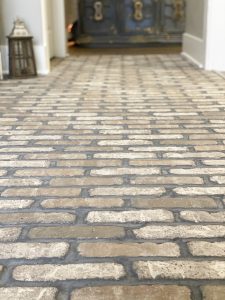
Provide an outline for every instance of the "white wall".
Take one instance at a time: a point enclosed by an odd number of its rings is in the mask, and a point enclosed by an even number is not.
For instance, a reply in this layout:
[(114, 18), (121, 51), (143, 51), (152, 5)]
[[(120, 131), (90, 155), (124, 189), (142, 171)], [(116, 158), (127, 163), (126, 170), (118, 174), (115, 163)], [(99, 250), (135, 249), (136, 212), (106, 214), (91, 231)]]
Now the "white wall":
[(187, 33), (191, 34), (200, 38), (203, 38), (204, 34), (204, 13), (203, 15), (204, 9), (204, 0), (186, 0), (186, 12), (187, 16), (186, 31)]
[(71, 23), (72, 23), (78, 19), (78, 0), (65, 0), (65, 13), (66, 25), (67, 25)]
[(206, 26), (207, 0), (186, 0), (186, 30), (183, 36), (183, 55), (196, 64), (200, 67), (204, 67), (205, 63), (205, 34)]
[(54, 50), (54, 56), (59, 57), (63, 57), (67, 56), (66, 36), (65, 9), (65, 1), (67, 0), (52, 0), (54, 4), (53, 5), (52, 7), (53, 11), (53, 30)]
[(207, 70), (221, 71), (225, 71), (225, 4), (225, 0), (187, 0), (187, 22), (186, 31), (183, 37), (183, 55), (200, 67), (202, 67)]
[(13, 21), (18, 17), (24, 20), (29, 30), (34, 37), (35, 44), (42, 44), (41, 17), (41, 9), (40, 0), (1, 0), (1, 23), (2, 27), (1, 38), (1, 44), (7, 44), (6, 36), (10, 33), (13, 26)]
[(225, 71), (225, 0), (208, 0), (207, 20), (206, 33), (207, 31), (206, 40), (206, 46), (205, 65), (205, 69), (210, 70)]
[(7, 40), (6, 36), (10, 34), (13, 26), (13, 21), (18, 17), (22, 19), (25, 23), (27, 27), (34, 39), (33, 41), (35, 46), (34, 49), (38, 67), (39, 67), (39, 72), (45, 72), (45, 66), (42, 62), (41, 58), (45, 51), (45, 46), (43, 43), (42, 25), (41, 4), (41, 0), (1, 0), (1, 17), (0, 15), (1, 23), (1, 33), (0, 40), (2, 55), (3, 64), (3, 68), (4, 72), (8, 72), (8, 53)]

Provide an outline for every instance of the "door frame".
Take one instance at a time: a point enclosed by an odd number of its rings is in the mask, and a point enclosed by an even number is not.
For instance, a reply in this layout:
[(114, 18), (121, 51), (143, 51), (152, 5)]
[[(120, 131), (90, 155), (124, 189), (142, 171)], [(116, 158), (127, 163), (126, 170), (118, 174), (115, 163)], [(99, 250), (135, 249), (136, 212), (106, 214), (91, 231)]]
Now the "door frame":
[(48, 5), (47, 1), (51, 1), (52, 15), (52, 31), (53, 45), (52, 54), (54, 57), (58, 57), (62, 58), (68, 56), (66, 40), (67, 40), (66, 36), (65, 15), (65, 1), (67, 0), (41, 0), (42, 2), (42, 22), (43, 38), (46, 50), (45, 52), (46, 60), (46, 67), (49, 73), (50, 71), (50, 50), (49, 52), (51, 41), (49, 40), (48, 29), (48, 9), (47, 5)]

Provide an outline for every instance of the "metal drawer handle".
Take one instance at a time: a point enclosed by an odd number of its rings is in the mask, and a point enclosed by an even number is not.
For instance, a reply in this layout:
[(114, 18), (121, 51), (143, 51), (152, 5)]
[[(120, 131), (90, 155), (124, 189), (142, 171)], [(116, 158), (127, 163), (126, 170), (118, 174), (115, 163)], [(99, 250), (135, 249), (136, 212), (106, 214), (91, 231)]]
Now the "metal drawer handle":
[(136, 21), (140, 21), (143, 20), (143, 5), (142, 0), (134, 0), (134, 18)]
[(103, 5), (101, 1), (96, 1), (94, 4), (94, 20), (97, 21), (102, 21), (103, 19)]
[(173, 0), (174, 12), (173, 19), (176, 21), (182, 21), (184, 17), (184, 1), (182, 0)]

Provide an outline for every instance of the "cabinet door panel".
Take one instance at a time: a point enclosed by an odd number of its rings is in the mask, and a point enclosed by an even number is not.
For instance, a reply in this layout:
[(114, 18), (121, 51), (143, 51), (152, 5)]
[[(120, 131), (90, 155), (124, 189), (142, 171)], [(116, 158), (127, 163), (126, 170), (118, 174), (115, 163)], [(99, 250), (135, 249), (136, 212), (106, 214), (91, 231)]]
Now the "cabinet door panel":
[(142, 33), (150, 34), (154, 32), (156, 23), (157, 15), (157, 4), (155, 0), (124, 0), (123, 9), (124, 31), (126, 33), (137, 34)]
[(110, 34), (115, 33), (116, 30), (115, 25), (115, 8), (114, 1), (112, 0), (81, 0), (80, 3), (80, 9), (82, 16), (82, 32), (85, 34), (95, 34), (99, 35), (104, 34)]
[(163, 0), (162, 2), (161, 17), (162, 31), (165, 33), (181, 33), (184, 31), (185, 23), (185, 0)]

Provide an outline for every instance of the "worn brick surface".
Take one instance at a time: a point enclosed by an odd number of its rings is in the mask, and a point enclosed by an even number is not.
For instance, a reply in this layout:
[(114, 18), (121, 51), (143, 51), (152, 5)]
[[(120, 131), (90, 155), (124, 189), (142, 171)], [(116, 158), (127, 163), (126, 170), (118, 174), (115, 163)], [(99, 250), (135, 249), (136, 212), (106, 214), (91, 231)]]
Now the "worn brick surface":
[(10, 224), (31, 223), (71, 223), (75, 221), (76, 217), (76, 216), (70, 213), (64, 213), (60, 212), (60, 213), (55, 212), (51, 213), (35, 212), (33, 213), (17, 213), (11, 214), (7, 213), (3, 214), (0, 214), (0, 224)]
[(150, 238), (156, 239), (158, 238), (161, 239), (188, 238), (193, 237), (198, 238), (202, 238), (225, 237), (225, 226), (221, 225), (182, 225), (178, 224), (174, 226), (167, 226), (163, 225), (159, 226), (153, 226), (155, 225), (143, 227), (139, 229), (134, 229), (134, 233), (137, 237), (141, 238), (152, 239)]
[(1, 200), (0, 203), (0, 209), (4, 210), (11, 209), (19, 209), (28, 208), (35, 202), (32, 200)]
[(115, 223), (116, 222), (120, 223), (133, 222), (141, 222), (139, 223), (148, 222), (155, 222), (159, 221), (170, 222), (174, 220), (173, 215), (172, 213), (166, 210), (162, 210), (158, 209), (160, 210), (143, 210), (135, 211), (137, 210), (131, 211), (122, 212), (106, 211), (102, 212), (94, 211), (89, 213), (87, 217), (87, 221), (91, 223), (106, 223), (111, 222)]
[(203, 296), (203, 300), (219, 300), (224, 299), (225, 295), (225, 286), (217, 286), (213, 285), (211, 286), (207, 286), (201, 287), (202, 292)]
[(191, 196), (200, 195), (224, 195), (225, 193), (225, 185), (224, 187), (220, 186), (222, 187), (195, 187), (179, 188), (175, 188), (174, 191), (175, 192), (180, 195), (187, 195)]
[(80, 169), (75, 169), (69, 168), (71, 169), (50, 168), (45, 168), (47, 169), (29, 169), (19, 170), (15, 172), (15, 176), (22, 177), (28, 177), (32, 176), (39, 177), (46, 177), (50, 176), (55, 177), (64, 177), (79, 176), (84, 174), (84, 170)]
[(99, 178), (86, 177), (82, 178), (76, 178), (70, 179), (72, 178), (67, 178), (61, 179), (63, 178), (53, 179), (50, 182), (51, 187), (52, 186), (75, 186), (79, 185), (77, 186), (83, 185), (81, 186), (97, 185), (97, 186), (101, 185), (105, 186), (110, 185), (120, 185), (124, 182), (123, 181), (121, 178)]
[(126, 256), (132, 256), (136, 257), (141, 256), (180, 256), (179, 246), (174, 243), (166, 243), (162, 244), (150, 243), (126, 243), (122, 244), (116, 243), (81, 243), (78, 248), (79, 253), (83, 256), (92, 257), (103, 257)]
[(9, 228), (3, 227), (5, 228), (0, 228), (0, 241), (15, 241), (19, 236), (21, 232), (21, 229), (20, 228), (10, 227)]
[(74, 290), (71, 300), (77, 300), (81, 299), (86, 300), (92, 299), (93, 300), (123, 300), (127, 299), (131, 300), (135, 300), (139, 299), (144, 300), (167, 300), (169, 299), (174, 300), (178, 299), (187, 300), (191, 299), (190, 291), (188, 288), (180, 286), (167, 286), (157, 285), (155, 286), (141, 285), (139, 286), (115, 286), (95, 287), (91, 287)]
[(60, 257), (64, 256), (67, 252), (69, 248), (69, 244), (65, 243), (10, 243), (6, 244), (0, 243), (0, 259), (20, 258), (33, 259), (43, 257)]
[(225, 261), (206, 261), (208, 260), (200, 262), (196, 261), (138, 261), (134, 263), (134, 269), (140, 279), (149, 278), (163, 278), (186, 279), (184, 278), (191, 279), (225, 279)]
[(216, 183), (221, 184), (225, 184), (225, 176), (213, 176), (209, 178), (211, 179), (210, 180)]
[(7, 172), (6, 170), (0, 170), (0, 176), (4, 176)]
[(189, 243), (188, 242), (188, 247), (193, 256), (212, 256), (225, 257), (225, 242), (216, 242), (198, 241), (193, 241)]
[(96, 239), (101, 238), (109, 238), (122, 237), (126, 234), (124, 234), (124, 230), (122, 227), (110, 226), (82, 226), (78, 225), (76, 226), (72, 226), (50, 227), (41, 227), (33, 228), (30, 230), (29, 237), (32, 238), (87, 238), (92, 238)]
[(62, 196), (62, 197), (71, 195), (72, 196), (79, 196), (81, 190), (78, 188), (66, 188), (62, 187), (62, 188), (55, 187), (55, 188), (48, 187), (46, 188), (10, 188), (5, 190), (2, 194), (2, 196), (6, 197), (10, 196), (11, 197), (37, 197), (42, 197), (58, 196)]
[(41, 205), (45, 208), (70, 208), (89, 207), (108, 208), (108, 207), (112, 208), (113, 207), (121, 207), (124, 205), (124, 201), (120, 198), (111, 198), (107, 197), (99, 198), (91, 197), (93, 198), (71, 198), (51, 199), (47, 199), (41, 202)]
[(158, 168), (105, 168), (103, 169), (99, 169), (93, 170), (92, 169), (90, 174), (94, 176), (110, 176), (115, 175), (113, 176), (119, 175), (117, 176), (124, 175), (149, 175), (160, 174), (160, 169)]
[(152, 187), (146, 187), (142, 188), (138, 187), (122, 187), (120, 188), (99, 188), (91, 189), (90, 194), (92, 196), (108, 195), (123, 196), (129, 195), (133, 196), (140, 195), (150, 195), (148, 196), (155, 195), (162, 195), (165, 191), (165, 189), (164, 188)]
[(55, 300), (56, 298), (57, 293), (57, 289), (52, 287), (47, 288), (41, 287), (11, 287), (7, 288), (0, 288), (0, 299), (9, 300), (15, 299), (20, 300), (28, 300), (32, 299), (45, 300)]
[(197, 223), (203, 222), (202, 223), (208, 222), (225, 223), (225, 212), (218, 212), (212, 213), (204, 211), (183, 211), (180, 213), (181, 219), (189, 221)]
[(102, 279), (115, 279), (117, 280), (125, 275), (124, 269), (122, 265), (113, 263), (94, 263), (92, 264), (80, 264), (58, 265), (53, 265), (49, 264), (43, 265), (27, 265), (19, 266), (14, 269), (13, 275), (14, 279), (22, 281), (49, 281), (79, 279), (93, 279), (97, 278)]
[(193, 197), (195, 198), (187, 197), (177, 197), (175, 198), (169, 197), (162, 198), (148, 199), (139, 199), (141, 198), (132, 199), (131, 203), (133, 207), (140, 208), (192, 208), (215, 208), (218, 206), (217, 205), (214, 199), (205, 197)]
[(131, 183), (134, 184), (148, 185), (153, 184), (158, 185), (156, 184), (163, 185), (186, 185), (191, 184), (189, 185), (196, 184), (203, 184), (203, 179), (202, 179), (198, 177), (159, 177), (161, 176), (155, 177), (146, 177), (142, 176), (144, 177), (138, 177), (135, 179), (131, 180)]
[(224, 213), (225, 197), (225, 90), (224, 79), (217, 74), (196, 69), (179, 55), (150, 55), (146, 48), (146, 54), (131, 55), (127, 53), (115, 55), (114, 51), (107, 55), (89, 55), (81, 51), (77, 56), (58, 60), (50, 75), (27, 79), (1, 81), (0, 94), (0, 284), (0, 299), (83, 300), (167, 299), (178, 300), (224, 300), (225, 258), (224, 250), (225, 234), (225, 217)]

